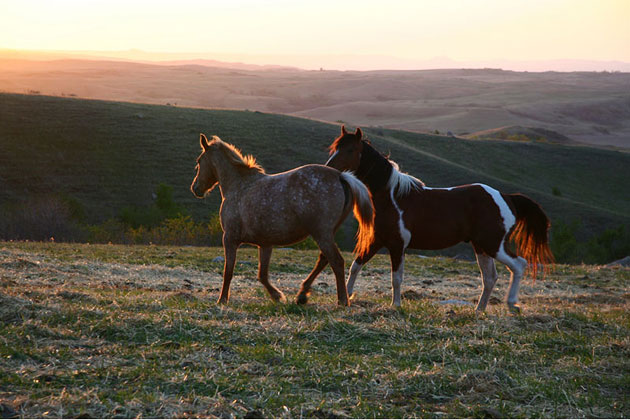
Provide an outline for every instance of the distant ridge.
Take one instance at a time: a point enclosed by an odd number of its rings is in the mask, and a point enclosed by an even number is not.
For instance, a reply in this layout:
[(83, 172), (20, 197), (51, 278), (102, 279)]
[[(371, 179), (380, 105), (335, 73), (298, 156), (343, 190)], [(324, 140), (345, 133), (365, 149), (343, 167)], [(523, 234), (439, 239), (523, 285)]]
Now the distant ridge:
[[(485, 69), (490, 68), (514, 71), (541, 72), (630, 72), (630, 62), (611, 60), (560, 59), (550, 60), (459, 60), (444, 56), (440, 56), (427, 59), (411, 59), (384, 55), (364, 54), (323, 54), (293, 55), (249, 54), (234, 54), (203, 52), (190, 52), (178, 53), (145, 51), (137, 49), (114, 51), (47, 51), (0, 49), (0, 58), (14, 58), (36, 60), (48, 60), (66, 58), (130, 61), (149, 63), (182, 64), (197, 64), (241, 69), (284, 68), (311, 70), (327, 69), (344, 71), (407, 70), (460, 69), (466, 68), (475, 69)], [(301, 64), (296, 64), (298, 59)]]

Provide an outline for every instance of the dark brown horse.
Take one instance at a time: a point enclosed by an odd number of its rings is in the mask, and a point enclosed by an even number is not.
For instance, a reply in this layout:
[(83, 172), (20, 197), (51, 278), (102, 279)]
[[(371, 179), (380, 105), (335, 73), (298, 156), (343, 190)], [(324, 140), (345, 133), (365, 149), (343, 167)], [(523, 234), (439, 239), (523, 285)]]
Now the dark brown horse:
[[(418, 179), (398, 170), (398, 165), (374, 149), (369, 142), (363, 139), (361, 130), (351, 133), (342, 127), (341, 134), (330, 146), (330, 156), (327, 165), (340, 170), (350, 170), (367, 185), (372, 195), (375, 208), (375, 236), (366, 253), (357, 257), (351, 266), (347, 286), (350, 296), (359, 270), (384, 246), (390, 253), (392, 275), (393, 305), (400, 306), (400, 287), (403, 279), (404, 253), (407, 248), (433, 250), (446, 248), (463, 241), (472, 244), (482, 276), (483, 290), (478, 302), (477, 311), (484, 311), (497, 278), (495, 259), (505, 264), (511, 272), (511, 280), (507, 300), (508, 307), (513, 311), (519, 311), (517, 304), (520, 281), (529, 262), (535, 277), (539, 264), (553, 263), (553, 256), (548, 245), (549, 219), (538, 204), (523, 194), (504, 194), (484, 184), (465, 185), (448, 188), (428, 188)], [(512, 252), (507, 243), (513, 239), (517, 245), (519, 256)]]
[(221, 304), (229, 301), (229, 291), (238, 247), (244, 242), (259, 246), (259, 263), (258, 278), (274, 301), (286, 301), (283, 293), (268, 282), (268, 270), (273, 245), (287, 245), (303, 240), (310, 234), (320, 248), (320, 255), (316, 266), (303, 283), (297, 297), (297, 303), (306, 303), (313, 280), (329, 262), (336, 278), (339, 305), (348, 305), (349, 301), (344, 278), (344, 261), (334, 241), (334, 233), (353, 208), (355, 216), (359, 222), (358, 242), (355, 251), (362, 256), (373, 239), (374, 210), (369, 192), (365, 185), (350, 173), (319, 165), (307, 165), (279, 174), (267, 175), (252, 156), (244, 157), (238, 149), (214, 136), (210, 143), (202, 133), (200, 139), (202, 153), (197, 160), (197, 172), (190, 189), (196, 197), (202, 198), (218, 184), (222, 198), (220, 216), (221, 224), (224, 232), (223, 241), (225, 255), (223, 284), (219, 300)]

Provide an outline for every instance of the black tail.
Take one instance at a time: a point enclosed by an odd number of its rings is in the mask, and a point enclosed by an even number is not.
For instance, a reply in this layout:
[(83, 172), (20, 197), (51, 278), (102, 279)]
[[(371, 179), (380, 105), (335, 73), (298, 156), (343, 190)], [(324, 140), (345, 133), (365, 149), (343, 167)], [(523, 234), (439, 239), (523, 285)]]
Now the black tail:
[(549, 236), (550, 220), (542, 209), (540, 205), (525, 195), (519, 194), (507, 194), (511, 201), (516, 211), (516, 225), (510, 237), (517, 245), (517, 251), (519, 255), (526, 259), (531, 266), (533, 278), (535, 279), (538, 271), (538, 265), (542, 264), (544, 268), (544, 272), (547, 273), (554, 262), (554, 258), (549, 246)]

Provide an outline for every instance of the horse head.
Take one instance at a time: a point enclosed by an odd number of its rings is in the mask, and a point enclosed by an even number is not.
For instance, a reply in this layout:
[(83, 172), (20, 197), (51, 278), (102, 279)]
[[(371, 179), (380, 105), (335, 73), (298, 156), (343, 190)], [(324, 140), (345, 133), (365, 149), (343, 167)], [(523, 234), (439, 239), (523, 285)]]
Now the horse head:
[(355, 171), (358, 169), (361, 159), (361, 155), (363, 148), (362, 131), (358, 127), (354, 133), (347, 131), (344, 125), (341, 126), (341, 135), (329, 146), (330, 157), (325, 165), (342, 171), (346, 170)]
[(191, 185), (191, 192), (198, 198), (202, 198), (212, 190), (217, 185), (218, 181), (217, 174), (211, 159), (211, 149), (215, 141), (214, 137), (212, 142), (208, 142), (208, 140), (204, 134), (200, 134), (200, 144), (202, 149), (202, 153), (197, 159), (196, 169), (197, 173)]

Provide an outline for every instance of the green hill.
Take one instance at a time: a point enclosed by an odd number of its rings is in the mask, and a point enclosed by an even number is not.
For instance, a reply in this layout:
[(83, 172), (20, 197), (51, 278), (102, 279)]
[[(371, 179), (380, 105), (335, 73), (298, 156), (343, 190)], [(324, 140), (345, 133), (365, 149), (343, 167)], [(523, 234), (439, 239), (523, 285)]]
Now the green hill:
[[(207, 200), (196, 200), (188, 190), (194, 174), (194, 160), (199, 152), (198, 137), (200, 132), (215, 134), (239, 147), (245, 154), (253, 154), (269, 173), (284, 171), (308, 163), (324, 163), (327, 158), (326, 148), (338, 134), (339, 126), (289, 116), (246, 111), (211, 110), (26, 95), (0, 94), (0, 208), (9, 209), (13, 204), (34, 197), (62, 195), (80, 203), (89, 223), (98, 223), (118, 214), (124, 206), (152, 204), (157, 185), (164, 183), (173, 187), (174, 199), (199, 221), (217, 211), (220, 198), (217, 191)], [(487, 183), (505, 192), (522, 192), (539, 201), (551, 217), (552, 223), (579, 220), (581, 224), (580, 236), (586, 237), (609, 228), (630, 223), (630, 154), (617, 151), (554, 144), (494, 141), (477, 141), (366, 127), (365, 132), (378, 149), (391, 154), (403, 170), (421, 178), (430, 186), (437, 187), (476, 182)]]

